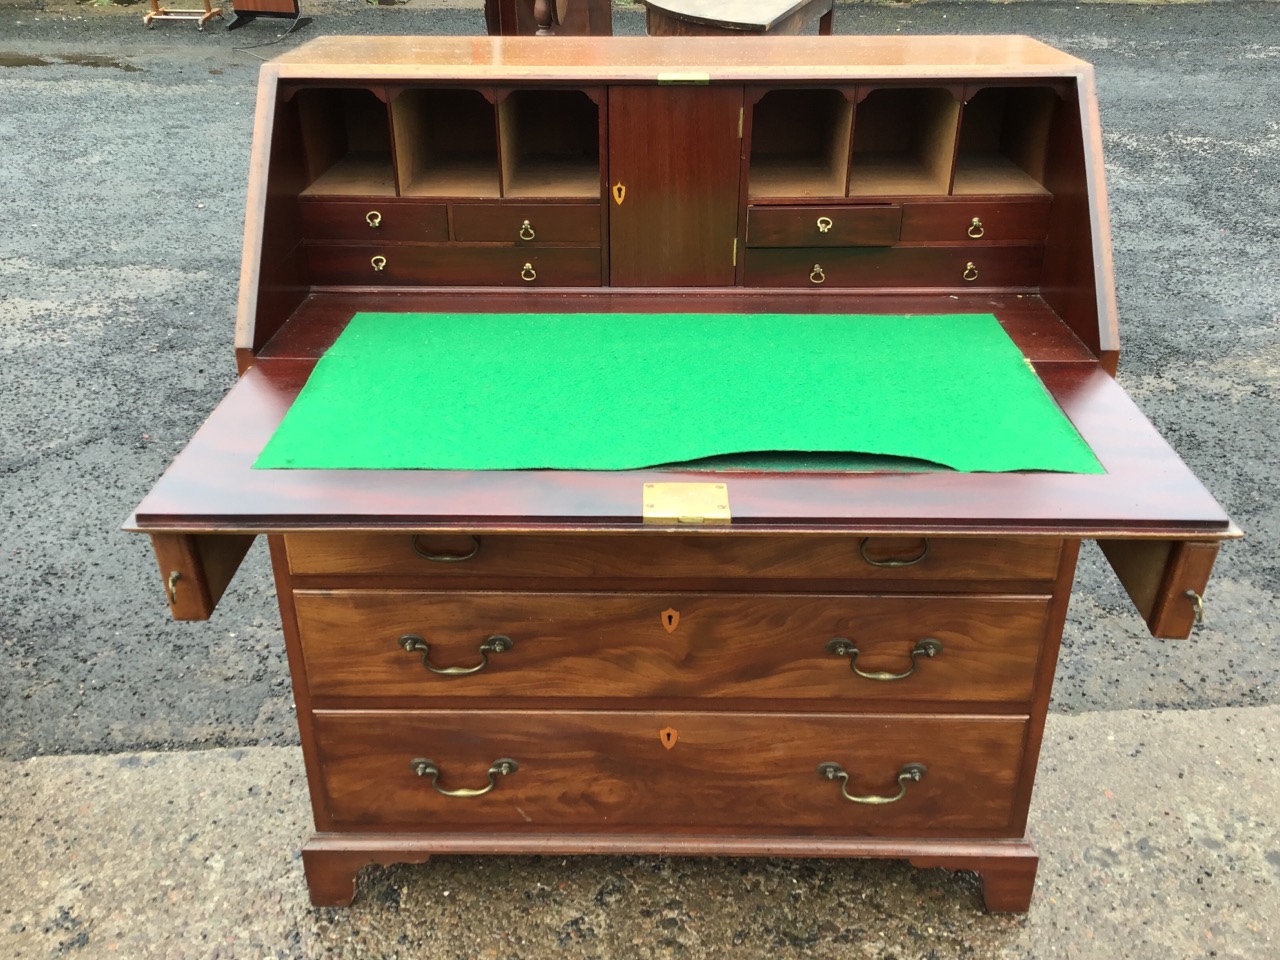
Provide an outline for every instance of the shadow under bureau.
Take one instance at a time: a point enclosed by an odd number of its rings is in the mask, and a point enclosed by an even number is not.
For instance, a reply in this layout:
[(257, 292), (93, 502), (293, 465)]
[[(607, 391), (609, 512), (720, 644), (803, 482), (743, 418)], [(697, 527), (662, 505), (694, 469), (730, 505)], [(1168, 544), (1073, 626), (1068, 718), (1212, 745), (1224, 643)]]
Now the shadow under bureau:
[[(980, 872), (989, 909), (1026, 910), (1038, 861), (1026, 829), (1040, 744), (1080, 540), (1097, 539), (1155, 637), (1186, 637), (1197, 615), (1219, 543), (1240, 533), (1114, 380), (1119, 344), (1093, 75), (1089, 65), (1027, 38), (329, 38), (314, 41), (264, 66), (259, 87), (235, 350), (241, 378), (125, 525), (151, 535), (173, 617), (207, 619), (255, 535), (269, 538), (317, 831), (302, 848), (313, 903), (350, 903), (360, 867), (452, 853), (602, 853), (886, 857)], [(252, 465), (318, 362), (356, 312), (534, 313), (993, 314), (1104, 467), (1100, 475), (810, 469), (577, 471), (255, 470)], [(728, 511), (647, 516), (650, 485), (685, 482), (726, 490)]]

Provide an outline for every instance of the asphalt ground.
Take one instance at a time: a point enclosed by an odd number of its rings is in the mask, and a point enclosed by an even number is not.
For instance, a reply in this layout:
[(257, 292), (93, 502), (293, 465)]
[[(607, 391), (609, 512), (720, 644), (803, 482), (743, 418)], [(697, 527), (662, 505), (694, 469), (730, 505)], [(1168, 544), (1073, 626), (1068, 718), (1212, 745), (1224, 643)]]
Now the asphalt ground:
[[(94, 784), (138, 810), (165, 810), (164, 786), (139, 772), (212, 746), (271, 748), (296, 743), (288, 679), (264, 549), (257, 546), (209, 623), (169, 623), (146, 540), (118, 532), (119, 524), (235, 379), (231, 343), (257, 58), (321, 33), (476, 33), (484, 29), (479, 7), (384, 7), (333, 0), (303, 10), (311, 19), (278, 46), (234, 49), (278, 36), (284, 23), (262, 20), (234, 33), (173, 22), (143, 30), (140, 6), (120, 11), (0, 0), (0, 691), (5, 823), (55, 849), (54, 837), (85, 830), (73, 810), (58, 824), (33, 827), (23, 779), (68, 776), (63, 802), (79, 768), (96, 771)], [(1152, 641), (1095, 548), (1082, 557), (1052, 705), (1056, 727), (1098, 740), (1114, 729), (1142, 750), (1233, 725), (1272, 732), (1276, 699), (1280, 516), (1274, 491), (1280, 460), (1280, 242), (1280, 8), (1272, 4), (1097, 6), (1037, 2), (1013, 5), (840, 6), (837, 33), (1028, 33), (1094, 62), (1098, 75), (1122, 327), (1121, 381), (1248, 535), (1223, 549), (1208, 595), (1208, 620), (1188, 642)], [(1248, 796), (1237, 811), (1212, 789), (1194, 816), (1222, 850), (1248, 832), (1261, 877), (1280, 878), (1274, 795)], [(36, 910), (41, 937), (7, 928), (27, 957), (80, 948), (75, 924)], [(903, 932), (868, 956), (964, 956), (964, 936), (950, 946)], [(1238, 892), (1211, 900), (1247, 934), (1247, 896)], [(1057, 935), (1061, 956), (1094, 956), (1075, 930)], [(1209, 956), (1214, 942), (1192, 930), (1191, 946), (1151, 956)], [(638, 7), (616, 11), (617, 33), (642, 32)], [(1010, 956), (1037, 956), (1034, 939), (986, 946)], [(7, 896), (17, 878), (40, 875), (33, 860), (4, 869)], [(1274, 956), (1244, 938), (1220, 956)], [(309, 956), (307, 950), (248, 953), (242, 942), (222, 956)], [(635, 880), (654, 859), (617, 868)], [(1110, 872), (1112, 890), (1144, 879)], [(1054, 824), (1053, 809), (1033, 813), (1033, 822)], [(1274, 765), (1259, 746), (1243, 756)], [(202, 755), (222, 771), (225, 751)], [(1108, 774), (1125, 779), (1125, 753)], [(319, 919), (297, 906), (312, 934)], [(46, 890), (43, 905), (67, 900)], [(306, 806), (296, 789), (288, 808)], [(111, 874), (97, 872), (99, 894)]]

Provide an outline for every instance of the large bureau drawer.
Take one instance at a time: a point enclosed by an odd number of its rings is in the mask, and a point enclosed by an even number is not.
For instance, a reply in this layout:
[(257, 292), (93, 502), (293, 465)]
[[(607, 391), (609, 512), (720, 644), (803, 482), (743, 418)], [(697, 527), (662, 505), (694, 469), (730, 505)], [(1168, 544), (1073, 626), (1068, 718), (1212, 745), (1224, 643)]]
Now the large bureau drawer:
[(568, 579), (618, 580), (684, 579), (754, 579), (876, 581), (1052, 581), (1056, 576), (1063, 541), (1047, 537), (889, 537), (635, 533), (631, 534), (543, 535), (494, 534), (477, 536), (320, 532), (285, 535), (290, 571), (296, 575), (367, 575), (401, 577), (428, 584), (477, 579), (499, 586), (509, 580), (540, 582)]
[(574, 247), (431, 245), (367, 245), (307, 244), (306, 253), (311, 282), (318, 284), (409, 285), (599, 286), (601, 282), (601, 251), (599, 247)]
[(1038, 284), (1044, 248), (1037, 246), (978, 247), (958, 246), (931, 246), (927, 247), (748, 248), (745, 255), (745, 285), (750, 286), (792, 287), (897, 287), (1032, 286)]
[[(1030, 702), (1047, 620), (1049, 598), (804, 596), (747, 594), (611, 593), (537, 594), (491, 593), (440, 594), (403, 591), (297, 591), (294, 596), (309, 687), (313, 698), (668, 698), (822, 700), (835, 709), (909, 699), (913, 703), (960, 702)], [(476, 672), (464, 674), (437, 673), (451, 668)]]
[[(526, 831), (660, 827), (674, 831), (909, 836), (994, 835), (1010, 827), (1026, 726), (1024, 717), (932, 717), (650, 712), (544, 712), (489, 711), (315, 712), (313, 722), (326, 807), (335, 827), (429, 831), (461, 827)], [(895, 803), (863, 804), (844, 799), (842, 786), (853, 796), (890, 798), (906, 790)], [(821, 763), (837, 763), (849, 777), (846, 783), (819, 774)], [(481, 790), (492, 781), (494, 788), (480, 796), (445, 796), (436, 790)], [(925, 767), (920, 781), (897, 779), (909, 763)], [(515, 769), (505, 775), (488, 771), (501, 759), (515, 760)]]

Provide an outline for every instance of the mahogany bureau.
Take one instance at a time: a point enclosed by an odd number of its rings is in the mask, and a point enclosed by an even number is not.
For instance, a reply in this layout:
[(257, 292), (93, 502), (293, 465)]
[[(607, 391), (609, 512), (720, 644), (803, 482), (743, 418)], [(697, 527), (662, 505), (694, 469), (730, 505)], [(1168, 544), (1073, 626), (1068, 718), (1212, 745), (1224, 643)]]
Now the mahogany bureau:
[[(263, 66), (259, 90), (235, 346), (241, 378), (125, 525), (151, 535), (173, 617), (207, 619), (255, 535), (269, 537), (317, 831), (302, 849), (313, 903), (348, 904), (362, 865), (427, 859), (432, 853), (626, 853), (886, 857), (980, 872), (990, 910), (1026, 910), (1038, 862), (1026, 825), (1057, 655), (1080, 540), (1097, 539), (1155, 637), (1185, 637), (1192, 628), (1219, 543), (1240, 533), (1115, 382), (1118, 330), (1093, 78), (1089, 65), (1027, 38), (493, 38), (320, 38)], [(1103, 464), (1104, 474), (651, 469), (630, 472), (253, 470), (251, 465), (317, 362), (356, 311), (528, 312), (993, 313)], [(651, 509), (679, 481), (717, 492), (714, 508)]]

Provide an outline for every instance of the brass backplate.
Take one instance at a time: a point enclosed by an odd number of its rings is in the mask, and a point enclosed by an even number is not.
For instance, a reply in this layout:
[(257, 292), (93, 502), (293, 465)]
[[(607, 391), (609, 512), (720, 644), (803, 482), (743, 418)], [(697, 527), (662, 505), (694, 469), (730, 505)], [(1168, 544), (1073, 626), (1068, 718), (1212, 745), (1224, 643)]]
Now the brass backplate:
[(709, 524), (730, 524), (731, 516), (726, 483), (664, 483), (656, 482), (643, 484), (642, 513), (644, 523), (704, 525)]

